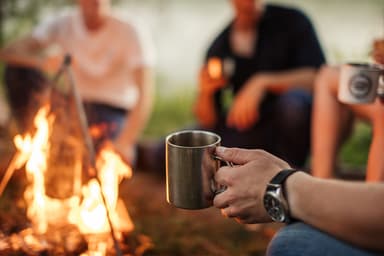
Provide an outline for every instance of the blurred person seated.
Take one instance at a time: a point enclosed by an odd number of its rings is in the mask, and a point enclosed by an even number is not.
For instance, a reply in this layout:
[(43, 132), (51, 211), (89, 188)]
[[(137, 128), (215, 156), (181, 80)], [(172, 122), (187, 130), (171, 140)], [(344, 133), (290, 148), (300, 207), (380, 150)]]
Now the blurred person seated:
[(282, 227), (273, 238), (268, 246), (266, 255), (271, 256), (283, 255), (288, 256), (309, 256), (338, 255), (361, 256), (384, 255), (384, 224), (382, 220), (384, 216), (384, 204), (381, 203), (384, 196), (384, 183), (371, 183), (321, 179), (292, 168), (288, 163), (262, 150), (250, 150), (235, 148), (217, 147), (216, 156), (233, 163), (233, 167), (225, 166), (220, 168), (215, 176), (216, 183), (227, 187), (225, 191), (215, 196), (214, 201), (214, 206), (220, 209), (223, 216), (236, 219), (240, 223), (247, 224), (252, 223), (281, 222), (289, 224)]
[[(326, 178), (334, 177), (338, 153), (340, 148), (351, 133), (355, 118), (359, 118), (369, 123), (372, 128), (372, 138), (370, 146), (366, 172), (366, 181), (384, 181), (384, 160), (383, 156), (384, 148), (384, 105), (379, 96), (374, 103), (368, 104), (345, 104), (340, 102), (337, 97), (339, 85), (340, 67), (325, 66), (321, 69), (315, 81), (312, 132), (312, 174), (317, 177)], [(384, 65), (384, 39), (379, 40), (375, 40), (373, 46), (373, 58), (376, 63)]]
[[(11, 66), (30, 67), (48, 73), (56, 72), (63, 60), (64, 54), (70, 54), (73, 60), (72, 67), (75, 83), (82, 98), (90, 127), (102, 127), (103, 133), (98, 139), (97, 145), (106, 139), (112, 140), (115, 148), (129, 164), (135, 162), (135, 147), (140, 135), (146, 124), (152, 109), (153, 79), (152, 75), (153, 57), (147, 43), (142, 40), (138, 28), (113, 16), (111, 12), (111, 5), (110, 0), (76, 0), (78, 7), (73, 12), (57, 16), (51, 22), (44, 22), (35, 28), (33, 32), (24, 38), (10, 44), (1, 51), (0, 58)], [(28, 94), (30, 90), (28, 84), (24, 84), (24, 91), (21, 87), (19, 93)], [(55, 48), (60, 48), (53, 54), (42, 54)], [(7, 83), (11, 88), (15, 84)], [(21, 78), (28, 79), (28, 75)], [(9, 98), (13, 101), (14, 97)]]
[[(310, 142), (310, 127), (312, 98), (311, 91), (317, 69), (326, 61), (314, 29), (308, 17), (300, 11), (292, 8), (269, 4), (265, 4), (263, 0), (230, 0), (235, 17), (214, 40), (208, 50), (205, 63), (200, 72), (198, 93), (194, 109), (196, 117), (201, 127), (218, 133), (222, 138), (223, 145), (250, 148), (259, 148), (267, 150), (288, 161), (293, 165), (303, 167), (309, 154)], [(217, 67), (213, 66), (216, 61), (216, 66), (222, 66), (222, 71), (217, 72)]]

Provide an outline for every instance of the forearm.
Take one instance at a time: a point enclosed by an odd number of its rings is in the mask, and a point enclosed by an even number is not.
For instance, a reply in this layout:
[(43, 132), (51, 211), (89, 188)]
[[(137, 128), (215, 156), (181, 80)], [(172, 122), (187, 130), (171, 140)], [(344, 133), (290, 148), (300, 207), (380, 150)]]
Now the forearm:
[(213, 94), (204, 92), (199, 92), (195, 105), (195, 113), (196, 119), (197, 119), (200, 126), (207, 129), (212, 128), (215, 124), (217, 120), (216, 119), (216, 114)]
[(145, 106), (141, 103), (142, 109), (136, 108), (131, 111), (126, 119), (126, 120), (122, 128), (122, 130), (118, 138), (116, 139), (121, 143), (122, 143), (126, 145), (132, 145), (136, 143), (141, 133), (148, 121), (150, 113), (150, 108), (149, 106)]
[(384, 250), (384, 245), (381, 243), (384, 239), (384, 225), (382, 221), (384, 214), (384, 204), (381, 203), (384, 197), (384, 188), (379, 184), (372, 184), (356, 183), (342, 181), (317, 179), (303, 173), (298, 173), (291, 176), (287, 181), (287, 192), (292, 216), (343, 240), (362, 247), (379, 250)]
[(30, 56), (24, 55), (22, 56), (10, 53), (1, 52), (0, 55), (0, 59), (8, 64), (12, 65), (29, 67), (33, 68), (37, 68), (37, 69), (41, 68), (41, 58), (39, 58), (35, 56)]
[(16, 65), (30, 67), (40, 69), (43, 64), (43, 58), (38, 54), (42, 47), (37, 41), (31, 38), (25, 38), (6, 47), (0, 50), (0, 57), (1, 61), (5, 62), (12, 65)]
[(313, 84), (316, 74), (317, 70), (314, 68), (299, 68), (301, 69), (289, 70), (291, 71), (275, 72), (268, 73), (264, 74), (269, 78), (267, 80), (268, 82), (266, 86), (268, 90), (279, 93), (286, 91), (293, 88), (300, 88), (308, 90), (312, 90)]
[(126, 119), (121, 132), (117, 140), (121, 143), (128, 145), (132, 145), (136, 143), (142, 131), (145, 127), (149, 119), (152, 109), (153, 103), (154, 87), (152, 73), (150, 69), (145, 69), (137, 71), (137, 80), (140, 85), (139, 95), (139, 99), (136, 105), (130, 112)]

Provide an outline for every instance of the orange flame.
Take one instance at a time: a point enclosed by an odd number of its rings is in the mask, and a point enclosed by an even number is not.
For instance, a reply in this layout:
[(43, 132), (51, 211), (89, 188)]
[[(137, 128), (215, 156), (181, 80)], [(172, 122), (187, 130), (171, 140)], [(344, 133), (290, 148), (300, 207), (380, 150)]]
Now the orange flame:
[[(50, 106), (44, 106), (37, 113), (34, 120), (35, 132), (33, 135), (29, 133), (25, 135), (16, 135), (14, 141), (17, 151), (15, 162), (16, 168), (21, 168), (25, 163), (28, 185), (24, 193), (24, 197), (28, 205), (27, 216), (31, 221), (36, 232), (42, 234), (47, 231), (49, 224), (53, 223), (57, 224), (58, 215), (67, 214), (64, 218), (68, 223), (75, 224), (83, 234), (89, 235), (106, 233), (110, 232), (110, 229), (107, 216), (106, 205), (117, 237), (120, 237), (122, 231), (131, 231), (134, 227), (127, 212), (122, 206), (118, 191), (120, 182), (125, 178), (129, 178), (133, 175), (130, 167), (126, 165), (119, 155), (110, 148), (103, 148), (99, 154), (95, 164), (98, 171), (98, 179), (92, 179), (82, 187), (82, 193), (81, 197), (76, 195), (64, 200), (53, 198), (46, 195), (44, 174), (47, 169), (47, 159), (49, 155), (50, 144), (49, 141), (55, 117), (50, 111)], [(96, 254), (102, 256), (106, 246), (106, 242), (100, 241), (96, 248), (105, 248)], [(104, 203), (102, 195), (104, 196), (105, 201)], [(96, 255), (94, 251), (91, 255)]]
[(19, 153), (16, 162), (16, 166), (20, 168), (22, 165), (26, 164), (26, 174), (29, 184), (24, 193), (24, 198), (29, 204), (27, 211), (27, 215), (32, 221), (38, 233), (44, 233), (47, 229), (47, 221), (45, 215), (46, 211), (45, 210), (47, 206), (45, 202), (44, 172), (46, 171), (47, 164), (45, 155), (49, 149), (49, 141), (50, 129), (52, 126), (54, 119), (54, 115), (49, 114), (50, 106), (44, 106), (38, 111), (34, 120), (34, 126), (36, 127), (36, 131), (34, 135), (27, 133), (24, 137), (20, 135), (15, 135), (14, 142)]
[[(99, 172), (98, 177), (100, 183), (95, 179), (90, 180), (86, 186), (82, 188), (83, 199), (78, 211), (73, 211), (70, 220), (79, 227), (81, 232), (85, 234), (92, 233), (102, 233), (109, 232), (110, 228), (108, 223), (107, 214), (101, 195), (104, 195), (110, 216), (114, 227), (119, 227), (121, 222), (117, 211), (118, 201), (118, 187), (123, 178), (129, 178), (132, 174), (131, 168), (125, 164), (119, 155), (109, 148), (104, 148), (101, 151), (97, 160), (96, 165)], [(128, 228), (130, 232), (133, 227), (132, 222)]]

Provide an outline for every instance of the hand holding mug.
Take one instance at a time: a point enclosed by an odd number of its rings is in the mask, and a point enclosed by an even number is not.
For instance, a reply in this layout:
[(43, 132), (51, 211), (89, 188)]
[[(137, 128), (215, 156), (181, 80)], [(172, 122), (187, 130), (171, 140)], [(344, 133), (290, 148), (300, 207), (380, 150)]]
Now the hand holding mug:
[(220, 157), (235, 164), (233, 168), (222, 167), (218, 171), (215, 177), (217, 182), (228, 187), (225, 191), (214, 198), (214, 206), (222, 210), (222, 214), (227, 217), (234, 218), (241, 223), (253, 223), (270, 222), (271, 220), (264, 207), (263, 198), (267, 185), (272, 178), (279, 172), (284, 169), (289, 169), (290, 167), (286, 162), (262, 150), (251, 150), (236, 148), (232, 148), (218, 147), (215, 152)]
[(372, 56), (376, 63), (377, 62), (379, 64), (384, 65), (384, 38), (382, 39), (378, 39), (374, 40), (373, 47), (373, 51)]

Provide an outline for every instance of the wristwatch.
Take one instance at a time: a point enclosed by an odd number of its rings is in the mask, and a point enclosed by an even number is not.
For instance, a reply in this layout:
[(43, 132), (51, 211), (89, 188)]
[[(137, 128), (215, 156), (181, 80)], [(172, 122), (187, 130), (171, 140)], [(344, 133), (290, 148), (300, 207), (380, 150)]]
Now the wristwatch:
[(290, 217), (289, 206), (285, 194), (284, 183), (287, 178), (294, 173), (298, 171), (294, 169), (284, 169), (275, 175), (271, 180), (267, 186), (264, 196), (263, 200), (264, 206), (267, 212), (273, 221), (278, 222), (284, 222), (286, 223), (290, 221)]

